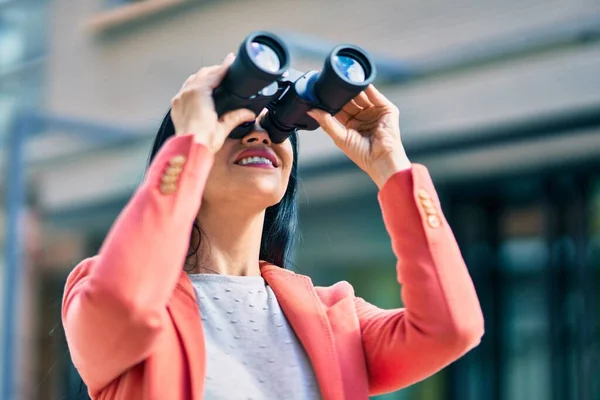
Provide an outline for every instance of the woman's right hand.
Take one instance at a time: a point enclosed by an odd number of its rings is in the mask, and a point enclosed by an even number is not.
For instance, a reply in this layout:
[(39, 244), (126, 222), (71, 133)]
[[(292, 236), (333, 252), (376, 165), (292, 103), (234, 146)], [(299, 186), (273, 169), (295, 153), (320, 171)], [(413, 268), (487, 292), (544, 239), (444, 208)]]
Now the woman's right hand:
[(235, 56), (231, 53), (224, 59), (223, 64), (202, 68), (187, 79), (180, 90), (171, 101), (171, 116), (175, 129), (175, 135), (193, 134), (196, 142), (204, 145), (215, 154), (221, 148), (225, 140), (231, 131), (240, 124), (254, 120), (256, 116), (252, 111), (245, 109), (234, 110), (225, 114), (219, 119), (216, 112), (212, 95), (214, 89), (220, 84), (234, 60)]

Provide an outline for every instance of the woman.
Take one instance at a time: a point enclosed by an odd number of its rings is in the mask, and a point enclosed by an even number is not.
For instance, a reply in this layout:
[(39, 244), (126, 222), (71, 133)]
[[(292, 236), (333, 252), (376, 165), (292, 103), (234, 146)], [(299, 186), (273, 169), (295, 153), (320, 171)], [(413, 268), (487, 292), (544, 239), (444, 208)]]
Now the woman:
[[(346, 281), (327, 288), (313, 286), (309, 278), (283, 269), (296, 222), (296, 137), (276, 145), (259, 126), (241, 140), (226, 139), (230, 131), (241, 123), (257, 119), (249, 110), (236, 110), (218, 119), (210, 96), (235, 58), (230, 54), (221, 65), (201, 69), (187, 80), (173, 100), (171, 110), (159, 132), (147, 176), (110, 231), (98, 255), (82, 262), (70, 275), (65, 288), (62, 317), (72, 358), (93, 398), (104, 399), (364, 399), (371, 395), (397, 390), (428, 377), (477, 345), (483, 333), (483, 321), (476, 294), (425, 167), (409, 163), (400, 141), (399, 110), (372, 86), (344, 107), (335, 118), (316, 109), (310, 113), (344, 153), (370, 176), (377, 186), (384, 220), (398, 261), (398, 279), (402, 284), (405, 309), (382, 310), (354, 296), (352, 287)], [(190, 247), (194, 256), (187, 258)]]

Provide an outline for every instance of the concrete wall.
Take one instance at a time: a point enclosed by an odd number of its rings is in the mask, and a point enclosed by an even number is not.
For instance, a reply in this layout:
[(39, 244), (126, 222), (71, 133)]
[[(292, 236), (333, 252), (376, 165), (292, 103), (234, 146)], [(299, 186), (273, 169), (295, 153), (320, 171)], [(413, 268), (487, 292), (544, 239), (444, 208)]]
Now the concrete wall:
[[(227, 51), (235, 51), (245, 35), (256, 28), (307, 36), (306, 45), (311, 46), (310, 37), (333, 43), (353, 42), (388, 60), (407, 60), (417, 63), (449, 60), (455, 54), (468, 54), (468, 49), (481, 49), (507, 35), (517, 44), (521, 34), (539, 28), (560, 30), (565, 21), (600, 15), (600, 3), (594, 0), (548, 1), (456, 1), (426, 0), (361, 2), (357, 1), (204, 1), (179, 13), (102, 38), (85, 29), (91, 20), (100, 14), (100, 2), (60, 0), (53, 2), (47, 80), (47, 110), (53, 113), (98, 121), (120, 127), (131, 127), (152, 134), (182, 81), (200, 66), (218, 62)], [(384, 87), (383, 91), (401, 108), (403, 133), (406, 142), (436, 141), (440, 134), (451, 131), (458, 135), (475, 127), (497, 126), (516, 119), (546, 115), (600, 104), (600, 45), (593, 41), (587, 44), (552, 47), (540, 52), (431, 77), (407, 85)], [(131, 190), (142, 172), (149, 147), (148, 139), (128, 148), (79, 153), (86, 142), (60, 136), (53, 138), (42, 138), (31, 143), (30, 157), (37, 161), (44, 185), (42, 197), (48, 207), (61, 208), (117, 196)], [(301, 133), (301, 163), (325, 162), (341, 155), (321, 131)], [(296, 64), (302, 68), (321, 64), (314, 59), (298, 58)]]
[(205, 1), (187, 11), (103, 40), (85, 30), (86, 24), (97, 14), (100, 2), (59, 0), (53, 3), (50, 37), (51, 47), (48, 74), (48, 108), (57, 113), (125, 124), (147, 125), (157, 120), (184, 79), (200, 66), (218, 62), (227, 51), (236, 51), (240, 42), (247, 33), (255, 29), (304, 34), (334, 43), (350, 42), (362, 45), (370, 51), (393, 59), (418, 61), (443, 56), (479, 43), (553, 23), (559, 24), (576, 16), (582, 17), (600, 11), (600, 3), (593, 0), (531, 1), (470, 1), (414, 0), (408, 1), (382, 0), (374, 3), (361, 1), (271, 1), (265, 0), (243, 1)]

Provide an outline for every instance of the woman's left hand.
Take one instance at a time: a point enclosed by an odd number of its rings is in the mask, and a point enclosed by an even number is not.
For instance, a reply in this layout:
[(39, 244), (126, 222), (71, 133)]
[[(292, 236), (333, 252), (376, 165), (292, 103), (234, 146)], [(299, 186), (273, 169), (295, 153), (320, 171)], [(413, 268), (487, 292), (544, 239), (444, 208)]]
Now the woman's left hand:
[(411, 164), (407, 157), (401, 141), (399, 122), (399, 109), (372, 85), (368, 85), (367, 89), (345, 105), (341, 111), (334, 117), (322, 110), (317, 109), (311, 110), (308, 114), (316, 120), (324, 131), (331, 137), (336, 145), (355, 163), (370, 176), (380, 189), (388, 179), (398, 171), (409, 169)]

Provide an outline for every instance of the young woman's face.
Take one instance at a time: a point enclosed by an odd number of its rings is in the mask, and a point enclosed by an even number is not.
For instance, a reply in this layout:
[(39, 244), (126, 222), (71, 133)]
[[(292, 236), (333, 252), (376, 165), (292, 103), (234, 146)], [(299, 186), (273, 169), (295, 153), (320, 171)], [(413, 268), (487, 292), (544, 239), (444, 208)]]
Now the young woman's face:
[(214, 163), (207, 182), (204, 193), (204, 201), (212, 207), (216, 207), (220, 204), (234, 205), (241, 207), (251, 207), (257, 209), (265, 209), (270, 206), (277, 204), (285, 194), (288, 184), (293, 161), (292, 145), (289, 139), (280, 144), (272, 143), (267, 133), (257, 125), (253, 131), (241, 139), (227, 139), (221, 149), (215, 156)]

